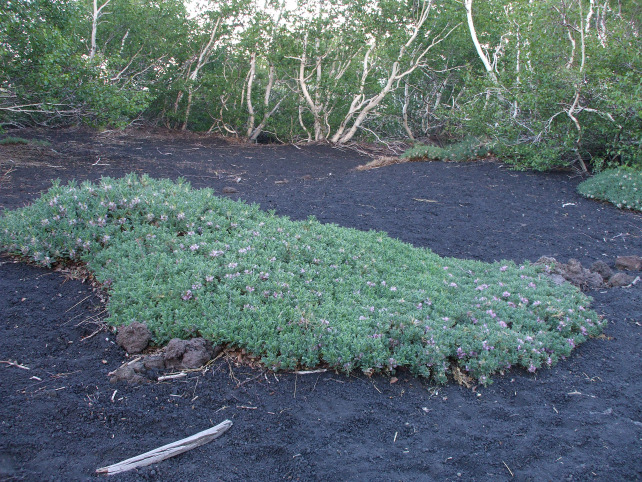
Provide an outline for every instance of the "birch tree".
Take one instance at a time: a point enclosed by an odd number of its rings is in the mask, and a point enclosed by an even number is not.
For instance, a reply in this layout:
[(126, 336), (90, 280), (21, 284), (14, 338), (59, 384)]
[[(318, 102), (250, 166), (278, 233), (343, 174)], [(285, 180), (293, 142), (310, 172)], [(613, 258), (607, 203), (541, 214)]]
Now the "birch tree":
[(393, 60), (384, 77), (378, 80), (380, 87), (377, 92), (370, 96), (365, 95), (365, 83), (374, 66), (373, 52), (376, 52), (377, 40), (373, 37), (362, 59), (361, 78), (358, 91), (354, 94), (348, 111), (331, 139), (333, 143), (344, 144), (350, 141), (367, 118), (381, 103), (390, 92), (399, 88), (403, 80), (417, 69), (426, 65), (426, 57), (431, 49), (446, 39), (459, 25), (453, 27), (447, 26), (435, 35), (425, 28), (432, 11), (432, 0), (423, 0), (414, 18), (410, 19), (403, 30), (406, 34), (404, 39), (402, 33), (402, 41)]
[[(248, 114), (246, 134), (249, 140), (256, 141), (265, 128), (269, 120), (278, 110), (285, 97), (283, 96), (271, 106), (273, 91), (278, 83), (277, 72), (274, 57), (279, 55), (274, 51), (276, 44), (277, 37), (280, 33), (282, 19), (284, 14), (285, 0), (279, 0), (271, 3), (266, 0), (263, 4), (263, 10), (272, 9), (271, 13), (256, 12), (253, 17), (251, 27), (245, 32), (244, 37), (249, 46), (250, 67), (247, 75), (245, 96)], [(267, 64), (264, 68), (267, 76), (262, 105), (263, 113), (260, 123), (256, 124), (256, 112), (253, 99), (254, 84), (257, 74), (257, 67), (261, 68), (261, 59)]]
[(96, 54), (96, 44), (97, 32), (100, 19), (106, 12), (102, 11), (110, 4), (111, 0), (106, 0), (100, 5), (97, 0), (93, 0), (92, 22), (91, 33), (89, 60), (93, 60)]

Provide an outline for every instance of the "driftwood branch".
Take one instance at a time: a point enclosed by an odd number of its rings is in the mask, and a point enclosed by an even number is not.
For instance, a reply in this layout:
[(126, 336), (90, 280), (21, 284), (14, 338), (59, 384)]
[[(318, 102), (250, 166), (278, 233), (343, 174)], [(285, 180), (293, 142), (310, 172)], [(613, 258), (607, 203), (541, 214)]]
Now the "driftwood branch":
[(216, 426), (184, 439), (171, 443), (137, 456), (125, 460), (115, 464), (97, 469), (95, 473), (110, 475), (115, 474), (150, 465), (164, 460), (180, 454), (202, 445), (208, 443), (221, 435), (232, 426), (231, 420), (226, 420)]

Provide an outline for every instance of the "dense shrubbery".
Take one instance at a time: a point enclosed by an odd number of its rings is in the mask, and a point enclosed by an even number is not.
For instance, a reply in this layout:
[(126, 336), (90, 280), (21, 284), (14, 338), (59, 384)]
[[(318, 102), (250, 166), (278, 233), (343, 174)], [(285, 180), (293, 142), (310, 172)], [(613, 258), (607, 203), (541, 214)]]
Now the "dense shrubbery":
[(619, 208), (624, 208), (642, 211), (642, 171), (629, 168), (619, 168), (606, 170), (581, 183), (578, 187), (578, 192), (583, 195), (589, 198), (608, 201), (614, 204)]
[[(203, 2), (204, 11), (191, 18), (183, 0), (162, 0), (147, 3), (136, 0), (34, 0), (4, 2), (0, 21), (0, 126), (87, 124), (125, 126), (139, 120), (180, 128), (256, 139), (261, 132), (283, 141), (328, 141), (342, 145), (355, 140), (425, 139), (463, 141), (448, 147), (417, 147), (416, 157), (461, 160), (475, 155), (462, 148), (471, 134), (494, 148), (492, 152), (517, 168), (543, 170), (574, 165), (594, 171), (622, 165), (642, 166), (642, 51), (639, 2), (569, 0), (561, 6), (558, 0), (490, 0), (474, 2), (469, 22), (462, 2), (339, 0), (304, 0), (291, 9), (286, 2), (271, 0), (263, 3), (267, 9), (247, 0)], [(480, 49), (471, 41), (476, 35)]]
[(482, 144), (475, 138), (469, 137), (461, 141), (442, 147), (431, 145), (418, 144), (405, 151), (400, 157), (411, 161), (428, 160), (455, 161), (460, 162), (474, 160), (489, 153), (488, 147)]
[(55, 185), (30, 207), (4, 213), (0, 220), (0, 248), (47, 266), (68, 260), (84, 261), (109, 293), (110, 322), (117, 326), (137, 321), (146, 322), (158, 343), (199, 334), (218, 343), (227, 343), (257, 354), (270, 369), (286, 369), (323, 364), (348, 372), (357, 368), (368, 374), (407, 366), (412, 372), (443, 383), (453, 366), (486, 384), (492, 374), (516, 365), (531, 371), (554, 364), (577, 345), (603, 329), (598, 316), (587, 308), (590, 300), (571, 285), (555, 286), (541, 270), (508, 262), (491, 264), (440, 257), (428, 250), (415, 248), (378, 232), (362, 232), (310, 220), (297, 222), (260, 211), (259, 207), (216, 197), (211, 190), (193, 190), (183, 181), (160, 181), (132, 176), (117, 180), (105, 178), (98, 184)]

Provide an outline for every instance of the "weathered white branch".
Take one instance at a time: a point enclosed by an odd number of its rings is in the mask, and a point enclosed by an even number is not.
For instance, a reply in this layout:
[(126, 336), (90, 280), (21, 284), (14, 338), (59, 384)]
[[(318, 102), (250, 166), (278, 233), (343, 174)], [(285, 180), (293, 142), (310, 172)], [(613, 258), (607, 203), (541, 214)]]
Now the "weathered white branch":
[(134, 457), (127, 459), (115, 464), (97, 469), (95, 473), (102, 474), (111, 475), (124, 472), (156, 463), (175, 456), (210, 442), (224, 433), (233, 425), (229, 419), (207, 430), (198, 433), (194, 435), (166, 445)]

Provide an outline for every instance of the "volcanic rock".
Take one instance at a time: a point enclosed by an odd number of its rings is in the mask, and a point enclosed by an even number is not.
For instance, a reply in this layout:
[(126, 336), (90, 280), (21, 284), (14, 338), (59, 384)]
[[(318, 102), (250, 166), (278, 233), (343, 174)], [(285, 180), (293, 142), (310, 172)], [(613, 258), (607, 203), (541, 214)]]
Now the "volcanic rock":
[(616, 268), (631, 271), (638, 271), (642, 270), (642, 258), (638, 256), (618, 256), (615, 263)]
[(115, 341), (130, 354), (137, 354), (142, 352), (148, 345), (151, 338), (150, 332), (145, 324), (138, 322), (134, 322), (129, 325), (120, 327)]
[(188, 340), (183, 340), (177, 338), (170, 340), (164, 351), (165, 368), (188, 369), (199, 368), (204, 365), (221, 351), (220, 347), (213, 348), (210, 342), (202, 338), (195, 338)]
[(600, 274), (605, 282), (613, 275), (613, 272), (609, 266), (605, 262), (600, 260), (593, 263), (589, 269), (592, 272)]
[(618, 272), (612, 276), (608, 281), (608, 285), (611, 287), (615, 287), (628, 286), (634, 281), (633, 277), (627, 274), (622, 272)]

